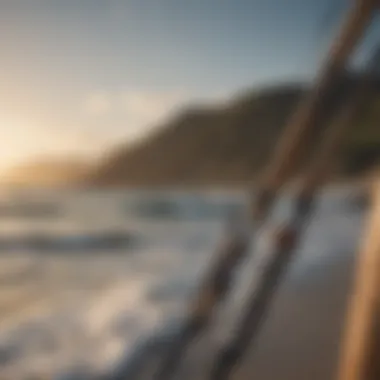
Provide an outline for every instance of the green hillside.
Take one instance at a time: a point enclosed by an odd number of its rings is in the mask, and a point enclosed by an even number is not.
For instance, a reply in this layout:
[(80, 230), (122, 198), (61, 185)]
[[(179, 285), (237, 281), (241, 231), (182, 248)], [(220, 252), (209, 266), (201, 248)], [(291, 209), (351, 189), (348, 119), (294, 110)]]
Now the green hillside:
[[(268, 161), (278, 138), (287, 120), (301, 99), (308, 91), (307, 87), (295, 84), (247, 92), (232, 99), (226, 106), (217, 108), (193, 108), (178, 114), (176, 118), (158, 129), (156, 133), (134, 146), (125, 145), (109, 153), (100, 166), (87, 177), (86, 183), (99, 186), (144, 185), (219, 184), (244, 183), (254, 178)], [(347, 176), (358, 175), (372, 166), (380, 156), (380, 86), (376, 80), (373, 94), (368, 108), (352, 126), (346, 138), (342, 155), (336, 158), (336, 176)], [(332, 109), (357, 85), (357, 78), (351, 75), (338, 83), (335, 89), (328, 98), (324, 100), (324, 112), (322, 117), (327, 117)], [(319, 138), (318, 131), (313, 134), (305, 147), (303, 164), (307, 164), (308, 159)]]

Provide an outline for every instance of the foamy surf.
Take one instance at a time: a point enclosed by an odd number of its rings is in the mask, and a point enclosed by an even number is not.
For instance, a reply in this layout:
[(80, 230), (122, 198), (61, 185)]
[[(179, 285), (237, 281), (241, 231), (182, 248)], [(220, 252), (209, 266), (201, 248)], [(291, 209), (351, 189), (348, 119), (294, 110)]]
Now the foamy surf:
[[(162, 220), (128, 213), (120, 204), (131, 202), (129, 195), (92, 195), (97, 201), (89, 199), (87, 205), (85, 194), (71, 195), (56, 200), (65, 209), (66, 219), (40, 226), (45, 231), (62, 231), (91, 228), (91, 219), (98, 231), (111, 225), (136, 231), (145, 237), (144, 243), (123, 254), (115, 254), (105, 251), (95, 255), (69, 255), (53, 251), (43, 256), (26, 251), (1, 256), (0, 327), (0, 367), (3, 378), (17, 380), (33, 374), (51, 377), (77, 372), (84, 374), (108, 374), (110, 379), (117, 378), (118, 371), (125, 372), (149, 352), (154, 356), (174, 335), (186, 310), (187, 302), (197, 288), (198, 282), (210, 263), (222, 230), (223, 212), (210, 212), (209, 217), (192, 213), (191, 217)], [(318, 287), (323, 268), (344, 256), (349, 258), (357, 245), (362, 223), (362, 213), (345, 202), (345, 194), (336, 191), (330, 195), (325, 195), (318, 206), (317, 212), (307, 232), (299, 253), (299, 259), (292, 265), (286, 288), (288, 292), (313, 291)], [(222, 309), (208, 338), (214, 347), (229, 338), (238, 319), (237, 313), (251, 284), (252, 273), (260, 268), (249, 256), (242, 267), (242, 276), (236, 284), (236, 290)], [(216, 203), (209, 194), (201, 200), (212, 204), (231, 203), (231, 196), (218, 195)], [(21, 220), (17, 226), (13, 220), (12, 228), (24, 232), (34, 229), (34, 225)], [(287, 202), (280, 204), (273, 217), (280, 222), (288, 210)], [(270, 248), (264, 235), (261, 240), (264, 252)], [(244, 198), (234, 194), (233, 201), (243, 204)], [(184, 208), (189, 216), (189, 200), (184, 197)], [(86, 211), (86, 219), (80, 212), (79, 203)], [(174, 201), (181, 203), (181, 197), (177, 194)]]

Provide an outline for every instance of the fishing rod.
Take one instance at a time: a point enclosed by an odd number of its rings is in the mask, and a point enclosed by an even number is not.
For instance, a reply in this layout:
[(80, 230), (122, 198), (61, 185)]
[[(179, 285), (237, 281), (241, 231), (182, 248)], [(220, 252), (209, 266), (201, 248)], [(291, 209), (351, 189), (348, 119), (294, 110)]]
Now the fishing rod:
[[(323, 97), (330, 91), (338, 74), (342, 72), (352, 51), (360, 39), (371, 17), (374, 6), (374, 0), (357, 0), (354, 7), (348, 13), (341, 29), (328, 55), (327, 60), (317, 79), (315, 88), (299, 107), (297, 111), (286, 127), (284, 136), (281, 140), (275, 153), (273, 162), (263, 177), (262, 185), (258, 189), (257, 193), (251, 206), (252, 227), (255, 232), (263, 225), (280, 189), (292, 173), (294, 164), (298, 160), (305, 135), (315, 127), (317, 117), (324, 105)], [(170, 350), (166, 352), (155, 376), (154, 380), (169, 380), (174, 374), (188, 345), (208, 326), (214, 310), (226, 296), (232, 274), (241, 260), (246, 254), (251, 243), (249, 238), (238, 233), (232, 235), (228, 243), (221, 247), (218, 257), (200, 289), (198, 296), (190, 307), (188, 315), (181, 332)]]
[(344, 133), (362, 112), (371, 95), (371, 86), (373, 77), (379, 74), (380, 64), (380, 48), (378, 48), (372, 57), (365, 75), (358, 88), (350, 97), (348, 104), (343, 107), (329, 129), (325, 131), (326, 136), (321, 145), (320, 150), (316, 154), (304, 181), (296, 197), (293, 213), (288, 224), (279, 230), (273, 230), (273, 238), (275, 242), (274, 251), (261, 276), (258, 286), (254, 288), (249, 298), (248, 305), (238, 326), (237, 333), (226, 346), (218, 354), (211, 371), (210, 380), (227, 380), (235, 367), (239, 364), (248, 348), (252, 346), (267, 313), (271, 302), (279, 285), (281, 279), (284, 275), (289, 264), (294, 255), (298, 243), (313, 211), (317, 191), (324, 181), (331, 161), (339, 146)]

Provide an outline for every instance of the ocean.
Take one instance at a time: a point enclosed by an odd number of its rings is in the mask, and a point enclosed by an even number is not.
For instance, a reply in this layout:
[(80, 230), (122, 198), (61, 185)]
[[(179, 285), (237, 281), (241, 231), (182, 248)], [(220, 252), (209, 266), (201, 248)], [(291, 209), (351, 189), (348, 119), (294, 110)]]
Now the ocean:
[[(126, 370), (128, 363), (144, 355), (144, 346), (154, 338), (172, 332), (180, 325), (188, 303), (209, 266), (224, 230), (226, 219), (232, 211), (244, 211), (248, 198), (243, 192), (211, 191), (204, 192), (146, 191), (58, 191), (38, 190), (18, 195), (3, 193), (0, 197), (1, 205), (49, 203), (54, 209), (53, 215), (0, 215), (0, 238), (12, 236), (14, 241), (24, 241), (24, 245), (0, 246), (0, 379), (20, 380), (34, 378), (59, 379), (115, 378), (118, 370)], [(329, 378), (336, 358), (341, 325), (350, 288), (354, 258), (359, 245), (366, 210), (353, 201), (354, 188), (338, 187), (322, 191), (313, 216), (266, 324), (254, 361), (261, 379), (275, 380), (276, 371), (295, 379), (296, 362), (314, 359), (315, 372)], [(234, 289), (208, 335), (214, 350), (227, 339), (234, 330), (248, 290), (260, 269), (256, 258), (249, 255), (234, 283)], [(127, 234), (133, 238), (120, 247), (83, 248), (85, 243), (74, 245), (72, 234), (89, 239), (109, 231)], [(60, 244), (71, 236), (72, 242), (64, 249), (57, 244), (40, 250), (25, 243), (25, 236), (37, 234), (59, 238)], [(287, 218), (291, 204), (289, 196), (285, 195), (274, 210), (271, 223), (281, 224)], [(264, 232), (260, 239), (264, 252), (269, 244)], [(211, 348), (207, 355), (213, 356)], [(276, 366), (269, 364), (278, 361)]]

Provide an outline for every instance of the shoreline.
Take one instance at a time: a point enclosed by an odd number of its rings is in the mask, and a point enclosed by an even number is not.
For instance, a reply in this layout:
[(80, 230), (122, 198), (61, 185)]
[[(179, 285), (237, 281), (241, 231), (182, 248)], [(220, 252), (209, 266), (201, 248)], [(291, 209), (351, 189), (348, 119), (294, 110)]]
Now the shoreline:
[[(143, 190), (164, 191), (168, 190), (175, 191), (222, 191), (243, 192), (250, 191), (259, 180), (257, 177), (256, 179), (231, 181), (218, 180), (172, 181), (145, 181), (133, 183), (124, 182), (114, 183), (95, 184), (80, 182), (74, 182), (63, 184), (47, 186), (32, 185), (21, 185), (9, 183), (0, 183), (0, 191), (15, 191), (24, 192), (40, 190), (73, 191), (106, 191), (125, 190), (130, 191)], [(377, 174), (377, 170), (373, 170), (354, 177), (345, 177), (343, 176), (325, 180), (322, 186), (324, 188), (338, 188), (350, 186), (359, 187), (365, 187), (371, 184)], [(306, 177), (299, 175), (288, 181), (284, 188), (286, 189), (296, 187)]]

